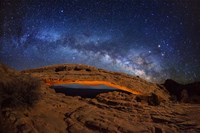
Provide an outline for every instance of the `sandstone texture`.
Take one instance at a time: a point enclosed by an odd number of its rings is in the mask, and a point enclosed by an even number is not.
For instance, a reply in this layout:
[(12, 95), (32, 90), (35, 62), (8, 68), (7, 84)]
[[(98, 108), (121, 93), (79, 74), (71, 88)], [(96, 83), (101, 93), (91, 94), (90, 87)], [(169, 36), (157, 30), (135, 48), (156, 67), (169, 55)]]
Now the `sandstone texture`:
[(41, 79), (50, 85), (58, 84), (73, 83), (77, 83), (83, 81), (91, 81), (95, 82), (95, 81), (104, 83), (105, 82), (114, 85), (120, 89), (136, 94), (148, 96), (152, 94), (152, 93), (157, 95), (160, 99), (161, 100), (168, 101), (170, 96), (164, 88), (155, 84), (148, 82), (138, 77), (135, 77), (127, 74), (115, 72), (112, 72), (85, 65), (79, 64), (63, 64), (61, 65), (56, 65), (48, 66), (40, 68), (23, 71), (25, 73), (31, 73), (32, 76), (37, 77)]
[[(180, 103), (175, 103), (169, 100), (161, 101), (157, 106), (149, 104), (149, 99), (155, 98), (154, 94), (165, 98), (169, 97), (169, 93), (164, 91), (157, 84), (149, 83), (137, 77), (133, 77), (125, 74), (110, 72), (103, 70), (90, 67), (90, 72), (82, 69), (78, 72), (74, 71), (61, 71), (57, 67), (50, 66), (52, 67), (47, 67), (20, 72), (15, 72), (13, 69), (8, 71), (6, 67), (0, 72), (6, 75), (6, 79), (15, 80), (11, 78), (13, 72), (19, 76), (22, 74), (30, 74), (34, 77), (37, 77), (43, 81), (48, 80), (74, 80), (85, 79), (90, 79), (110, 81), (117, 84), (117, 80), (119, 85), (126, 85), (127, 88), (140, 88), (136, 91), (141, 91), (141, 93), (149, 95), (152, 91), (154, 92), (152, 97), (147, 97), (143, 95), (131, 94), (133, 93), (115, 92), (102, 93), (93, 98), (83, 98), (78, 96), (74, 97), (60, 93), (56, 93), (53, 89), (49, 88), (48, 84), (44, 82), (41, 83), (40, 92), (40, 98), (37, 103), (29, 107), (23, 108), (1, 108), (1, 113), (0, 118), (2, 118), (0, 124), (4, 125), (7, 124), (2, 131), (2, 132), (21, 133), (200, 133), (200, 104)], [(69, 65), (70, 67), (65, 67), (68, 65), (63, 65), (65, 69), (74, 69), (75, 65)], [(4, 82), (8, 82), (10, 80), (5, 80), (1, 78)], [(89, 78), (91, 74), (94, 78)], [(91, 68), (96, 71), (92, 72)], [(153, 90), (145, 90), (149, 88)], [(60, 71), (55, 72), (56, 69)], [(134, 83), (130, 83), (131, 80)], [(124, 84), (121, 80), (125, 82)], [(158, 95), (162, 93), (162, 95)]]

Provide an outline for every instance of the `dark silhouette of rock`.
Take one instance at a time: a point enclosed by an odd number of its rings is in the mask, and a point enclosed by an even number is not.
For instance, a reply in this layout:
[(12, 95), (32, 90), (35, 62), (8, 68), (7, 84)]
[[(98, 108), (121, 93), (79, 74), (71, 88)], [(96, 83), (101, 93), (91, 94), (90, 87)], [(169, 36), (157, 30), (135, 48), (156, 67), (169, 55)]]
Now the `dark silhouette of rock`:
[(66, 69), (66, 67), (64, 66), (59, 67), (55, 68), (55, 72), (65, 71)]
[(164, 86), (169, 92), (171, 96), (176, 98), (179, 102), (185, 102), (196, 103), (200, 103), (200, 82), (196, 82), (184, 85), (176, 82), (176, 81), (169, 79), (167, 79), (163, 85), (164, 85)]
[(184, 88), (181, 92), (180, 97), (180, 102), (186, 102), (184, 103), (189, 102), (189, 100), (188, 91), (185, 89)]
[(182, 87), (181, 84), (180, 84), (173, 80), (169, 79), (167, 79), (164, 84), (165, 88), (170, 92), (170, 94), (178, 96), (176, 95), (179, 95), (181, 87)]
[(135, 100), (138, 102), (140, 102), (147, 103), (147, 104), (152, 106), (156, 106), (160, 105), (160, 101), (157, 95), (153, 93), (149, 96), (136, 96)]
[(148, 104), (151, 105), (156, 106), (160, 105), (160, 102), (158, 96), (156, 94), (152, 93), (148, 98)]

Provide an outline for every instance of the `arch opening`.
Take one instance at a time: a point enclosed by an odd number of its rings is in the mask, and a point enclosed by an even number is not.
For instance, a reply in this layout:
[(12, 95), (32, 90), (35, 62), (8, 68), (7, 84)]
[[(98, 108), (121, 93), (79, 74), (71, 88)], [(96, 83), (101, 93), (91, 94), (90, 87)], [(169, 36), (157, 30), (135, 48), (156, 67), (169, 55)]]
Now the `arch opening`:
[[(90, 80), (44, 80), (45, 83), (50, 86), (53, 86), (65, 84), (75, 84), (86, 85), (93, 86), (104, 85), (118, 90), (121, 91), (134, 94), (137, 95), (142, 95), (142, 93), (138, 91), (137, 91), (134, 89), (128, 88), (124, 86), (121, 86), (117, 84), (115, 84), (111, 82), (106, 81)], [(56, 88), (55, 86), (54, 88)]]
[(94, 98), (98, 95), (102, 93), (113, 92), (115, 91), (120, 92), (129, 93), (129, 92), (121, 90), (120, 89), (111, 87), (106, 85), (101, 84), (95, 85), (91, 85), (79, 84), (73, 83), (75, 84), (60, 84), (52, 85), (51, 88), (55, 90), (58, 93), (63, 93), (68, 96), (80, 96), (84, 98)]

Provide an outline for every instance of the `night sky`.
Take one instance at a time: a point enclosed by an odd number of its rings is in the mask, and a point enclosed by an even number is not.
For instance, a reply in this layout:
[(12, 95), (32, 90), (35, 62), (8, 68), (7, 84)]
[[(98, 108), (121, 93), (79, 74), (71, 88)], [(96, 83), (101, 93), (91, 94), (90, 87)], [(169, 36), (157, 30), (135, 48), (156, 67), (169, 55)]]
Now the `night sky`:
[(200, 80), (200, 2), (197, 0), (20, 0), (0, 0), (0, 62), (8, 65), (19, 70), (32, 68), (55, 64), (69, 63), (86, 64), (109, 70), (128, 73), (129, 74), (136, 75), (153, 82), (162, 82), (166, 79), (170, 78), (183, 83), (188, 83)]

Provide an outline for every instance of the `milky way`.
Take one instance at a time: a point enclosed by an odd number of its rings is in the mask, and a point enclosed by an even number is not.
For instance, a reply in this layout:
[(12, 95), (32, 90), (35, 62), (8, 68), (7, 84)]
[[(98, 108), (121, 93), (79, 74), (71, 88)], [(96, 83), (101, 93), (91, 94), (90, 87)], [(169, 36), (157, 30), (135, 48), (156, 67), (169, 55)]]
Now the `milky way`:
[(183, 83), (196, 81), (200, 80), (200, 37), (200, 5), (198, 0), (167, 1), (163, 0), (87, 0), (72, 0), (68, 1), (60, 0), (55, 1), (51, 0), (46, 1), (32, 0), (21, 0), (16, 1), (10, 0), (1, 0), (0, 15), (0, 61), (19, 70), (38, 67), (46, 65), (65, 63), (69, 63), (86, 64), (109, 70), (128, 73), (129, 74), (136, 75), (153, 82), (163, 82), (166, 78), (171, 78)]

